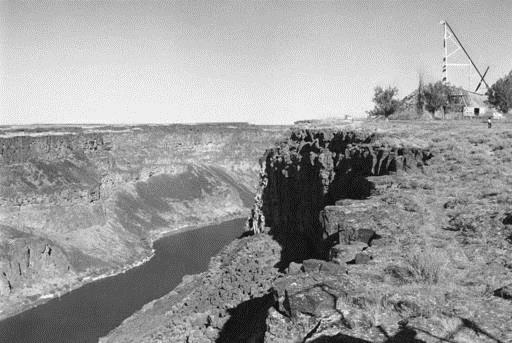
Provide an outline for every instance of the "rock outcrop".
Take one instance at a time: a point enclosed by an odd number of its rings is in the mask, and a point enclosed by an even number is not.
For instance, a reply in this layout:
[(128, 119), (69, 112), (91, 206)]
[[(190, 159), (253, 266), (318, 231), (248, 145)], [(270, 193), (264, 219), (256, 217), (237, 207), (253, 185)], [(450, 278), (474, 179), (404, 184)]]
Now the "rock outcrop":
[[(261, 226), (271, 227), (273, 235), (286, 237), (292, 235), (297, 239), (304, 240), (302, 252), (326, 258), (327, 248), (324, 243), (328, 237), (337, 232), (337, 224), (328, 223), (329, 219), (326, 215), (334, 209), (325, 206), (334, 205), (337, 200), (346, 198), (355, 199), (368, 198), (375, 186), (367, 177), (417, 171), (423, 168), (432, 155), (426, 146), (410, 146), (398, 140), (391, 142), (387, 139), (369, 131), (295, 130), (289, 140), (266, 152), (262, 162), (263, 171), (257, 197), (262, 201), (257, 201), (252, 211), (253, 215), (249, 220), (249, 227), (255, 232), (261, 231)], [(302, 257), (291, 254), (288, 258), (292, 260)]]
[(262, 341), (265, 330), (266, 312), (274, 302), (274, 297), (269, 293), (273, 282), (279, 274), (275, 266), (279, 259), (281, 247), (267, 235), (259, 235), (239, 239), (228, 246), (212, 259), (207, 272), (192, 276), (186, 276), (177, 288), (165, 296), (148, 304), (139, 312), (127, 320), (107, 337), (101, 340), (102, 343), (111, 342), (153, 342), (161, 340), (168, 340), (174, 342), (239, 342)]
[(24, 163), (32, 159), (44, 161), (52, 161), (61, 160), (77, 152), (87, 154), (104, 150), (110, 150), (111, 146), (103, 140), (103, 134), (95, 133), (84, 133), (76, 134), (66, 133), (68, 134), (48, 135), (40, 135), (36, 136), (24, 135), (5, 138), (0, 138), (0, 162), (5, 165)]
[(0, 247), (1, 254), (0, 271), (1, 269), (0, 282), (0, 296), (7, 296), (18, 291), (20, 289), (30, 289), (33, 285), (38, 283), (39, 279), (47, 277), (49, 275), (65, 275), (71, 267), (70, 263), (67, 258), (64, 251), (53, 242), (44, 239), (36, 240), (25, 237), (11, 240), (3, 243)]

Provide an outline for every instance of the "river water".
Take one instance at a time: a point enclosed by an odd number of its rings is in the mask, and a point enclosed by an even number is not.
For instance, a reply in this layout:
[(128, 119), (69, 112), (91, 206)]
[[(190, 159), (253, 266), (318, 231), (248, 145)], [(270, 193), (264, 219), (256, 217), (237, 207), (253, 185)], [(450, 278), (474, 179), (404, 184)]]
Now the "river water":
[(125, 319), (147, 303), (166, 294), (177, 286), (184, 275), (198, 273), (206, 270), (210, 258), (226, 245), (241, 234), (245, 219), (236, 219), (219, 224), (175, 234), (160, 239), (154, 243), (155, 256), (149, 261), (124, 273), (93, 282), (46, 303), (0, 322), (0, 343), (35, 342), (94, 342), (119, 325)]

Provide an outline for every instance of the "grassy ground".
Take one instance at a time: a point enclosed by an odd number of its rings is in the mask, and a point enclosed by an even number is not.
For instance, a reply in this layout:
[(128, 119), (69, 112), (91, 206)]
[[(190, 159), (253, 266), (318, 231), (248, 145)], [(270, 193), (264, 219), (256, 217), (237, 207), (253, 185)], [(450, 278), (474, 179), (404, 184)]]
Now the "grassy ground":
[(383, 236), (383, 242), (369, 249), (374, 259), (369, 265), (356, 265), (349, 268), (350, 276), (363, 291), (353, 307), (360, 310), (361, 315), (359, 327), (367, 338), (396, 334), (405, 325), (415, 331), (417, 341), (474, 342), (512, 342), (512, 301), (493, 295), (496, 289), (512, 283), (512, 226), (507, 220), (512, 204), (512, 124), (497, 122), (491, 130), (484, 123), (460, 121), (441, 122), (393, 122), (370, 124), (371, 129), (405, 139), (420, 141), (431, 146), (434, 156), (423, 174), (394, 176), (375, 178), (377, 191), (370, 201), (380, 203), (383, 213), (376, 231)]

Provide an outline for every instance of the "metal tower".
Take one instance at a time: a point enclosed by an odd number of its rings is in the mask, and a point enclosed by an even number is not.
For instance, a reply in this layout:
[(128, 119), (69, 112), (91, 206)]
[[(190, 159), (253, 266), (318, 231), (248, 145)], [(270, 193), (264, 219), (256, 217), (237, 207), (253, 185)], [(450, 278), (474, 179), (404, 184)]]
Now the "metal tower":
[(466, 71), (467, 75), (468, 85), (467, 90), (470, 91), (472, 78), (472, 70), (474, 69), (477, 73), (480, 79), (478, 84), (474, 92), (477, 92), (483, 82), (486, 88), (490, 88), (485, 80), (485, 76), (489, 68), (488, 66), (483, 76), (464, 47), (447, 21), (444, 20), (439, 23), (444, 26), (444, 42), (443, 73), (443, 77), (442, 79), (444, 83), (449, 83), (449, 70), (451, 75), (454, 68), (461, 68)]

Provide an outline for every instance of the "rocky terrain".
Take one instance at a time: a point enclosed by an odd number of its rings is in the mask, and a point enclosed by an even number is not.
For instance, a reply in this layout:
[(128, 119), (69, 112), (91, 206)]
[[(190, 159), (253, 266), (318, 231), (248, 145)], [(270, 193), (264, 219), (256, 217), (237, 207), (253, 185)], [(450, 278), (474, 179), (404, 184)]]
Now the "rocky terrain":
[(397, 123), (369, 124), (360, 129), (296, 128), (285, 141), (266, 151), (261, 160), (260, 181), (246, 236), (232, 243), (211, 261), (208, 271), (198, 275), (187, 276), (173, 292), (148, 304), (104, 338), (102, 342), (441, 342), (512, 342), (512, 228), (511, 197), (512, 137), (510, 124), (501, 124), (491, 130), (477, 122)]
[(124, 270), (149, 258), (152, 253), (151, 243), (163, 234), (188, 226), (204, 225), (235, 217), (246, 216), (257, 184), (258, 167), (257, 160), (270, 142), (282, 135), (283, 127), (266, 128), (237, 123), (159, 126), (155, 125), (127, 126), (60, 126), (0, 127), (0, 319), (97, 278)]

